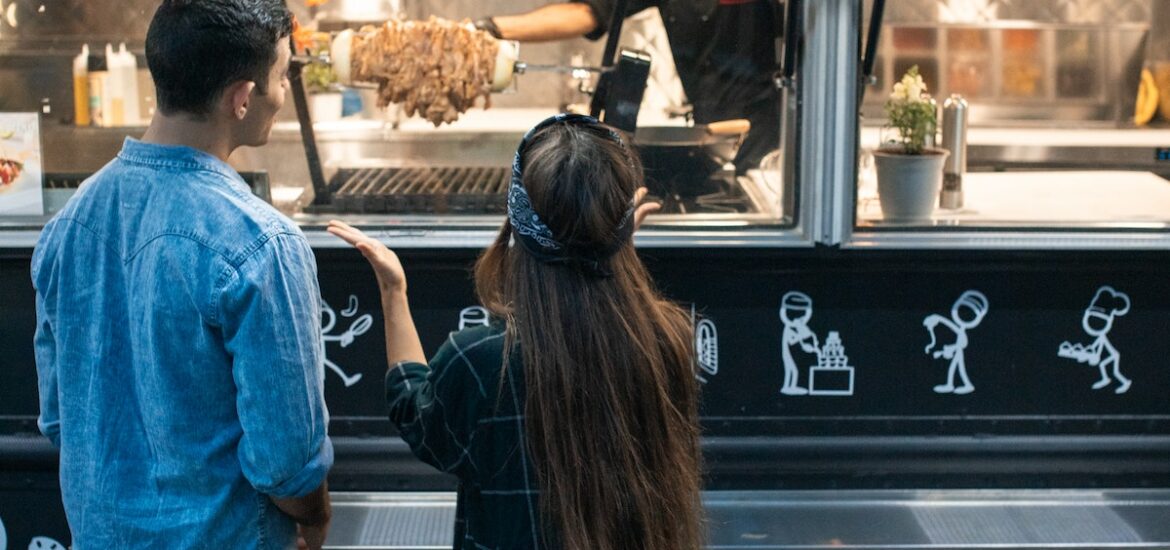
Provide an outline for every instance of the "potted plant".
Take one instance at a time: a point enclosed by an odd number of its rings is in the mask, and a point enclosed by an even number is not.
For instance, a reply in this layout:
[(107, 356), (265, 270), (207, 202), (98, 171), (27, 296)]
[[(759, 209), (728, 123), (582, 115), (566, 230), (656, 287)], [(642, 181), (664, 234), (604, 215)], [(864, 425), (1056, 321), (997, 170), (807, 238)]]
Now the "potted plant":
[[(313, 62), (303, 68), (302, 75), (308, 94), (308, 100), (311, 116), (315, 122), (325, 122), (338, 120), (342, 117), (343, 107), (343, 95), (335, 73), (329, 64)], [(317, 57), (329, 49), (329, 35), (325, 33), (312, 33), (307, 51), (310, 56)]]
[(878, 185), (878, 194), (884, 218), (888, 220), (908, 221), (929, 219), (937, 203), (941, 186), (943, 166), (949, 152), (932, 146), (937, 125), (937, 106), (926, 92), (926, 86), (916, 66), (912, 66), (894, 88), (884, 107), (888, 118), (887, 129), (896, 131), (896, 137), (885, 142), (874, 154)]

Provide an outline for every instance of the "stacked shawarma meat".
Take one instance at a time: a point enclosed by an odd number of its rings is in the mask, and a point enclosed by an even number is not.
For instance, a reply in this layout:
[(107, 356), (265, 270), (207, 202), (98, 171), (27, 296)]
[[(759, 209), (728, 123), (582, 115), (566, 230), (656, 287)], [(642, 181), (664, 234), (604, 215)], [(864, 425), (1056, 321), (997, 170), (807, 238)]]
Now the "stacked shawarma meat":
[(351, 67), (354, 81), (377, 83), (379, 106), (384, 107), (392, 103), (400, 103), (407, 117), (417, 114), (436, 125), (452, 122), (475, 104), (477, 98), (484, 97), (484, 108), (490, 107), (491, 82), (499, 44), (487, 32), (476, 30), (468, 21), (458, 22), (432, 17), (426, 21), (389, 21), (378, 28), (365, 28), (353, 37)]

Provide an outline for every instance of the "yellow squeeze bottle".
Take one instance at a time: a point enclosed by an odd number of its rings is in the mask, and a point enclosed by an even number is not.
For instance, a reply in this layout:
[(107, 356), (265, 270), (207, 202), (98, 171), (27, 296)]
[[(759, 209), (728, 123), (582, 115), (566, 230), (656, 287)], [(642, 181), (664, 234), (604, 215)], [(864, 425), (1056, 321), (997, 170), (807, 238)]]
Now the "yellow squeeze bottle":
[(89, 49), (88, 45), (83, 45), (80, 54), (74, 58), (72, 70), (73, 82), (73, 93), (75, 113), (74, 119), (77, 126), (89, 126), (91, 123), (88, 67)]
[(105, 49), (108, 74), (104, 93), (106, 99), (110, 102), (106, 113), (108, 126), (125, 126), (125, 91), (122, 79), (122, 61), (114, 51), (112, 44), (107, 44)]

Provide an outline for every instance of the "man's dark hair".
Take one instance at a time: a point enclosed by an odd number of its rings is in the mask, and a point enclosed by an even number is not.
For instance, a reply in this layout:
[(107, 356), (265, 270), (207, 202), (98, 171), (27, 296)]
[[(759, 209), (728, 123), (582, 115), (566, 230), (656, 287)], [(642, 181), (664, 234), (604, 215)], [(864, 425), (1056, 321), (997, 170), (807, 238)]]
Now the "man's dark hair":
[(146, 39), (147, 62), (156, 87), (158, 108), (166, 115), (182, 112), (202, 117), (210, 114), (215, 103), (230, 84), (243, 80), (255, 82), (259, 92), (265, 93), (270, 69), (276, 61), (276, 41), (291, 34), (292, 17), (283, 0), (164, 0), (154, 15)]

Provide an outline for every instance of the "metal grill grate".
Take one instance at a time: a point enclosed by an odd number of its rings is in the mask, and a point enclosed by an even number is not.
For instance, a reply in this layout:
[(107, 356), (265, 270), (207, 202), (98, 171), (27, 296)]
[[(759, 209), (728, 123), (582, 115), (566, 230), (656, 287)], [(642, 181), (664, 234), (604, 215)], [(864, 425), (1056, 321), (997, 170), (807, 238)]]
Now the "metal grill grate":
[(407, 167), (403, 168), (384, 168), (340, 169), (333, 179), (333, 205), (336, 211), (358, 213), (407, 213), (420, 214), (473, 213), (486, 214), (503, 213), (506, 208), (506, 195), (511, 176), (507, 167)]
[(396, 506), (378, 507), (371, 510), (361, 529), (358, 542), (360, 546), (391, 548), (450, 548), (452, 544), (455, 509), (449, 506)]
[(957, 506), (943, 507), (913, 507), (913, 513), (931, 543), (949, 546), (978, 545), (997, 545), (1010, 546), (1030, 544), (1040, 545), (1077, 544), (1125, 545), (1139, 543), (1142, 539), (1127, 522), (1113, 510), (1107, 507), (1065, 506)]

